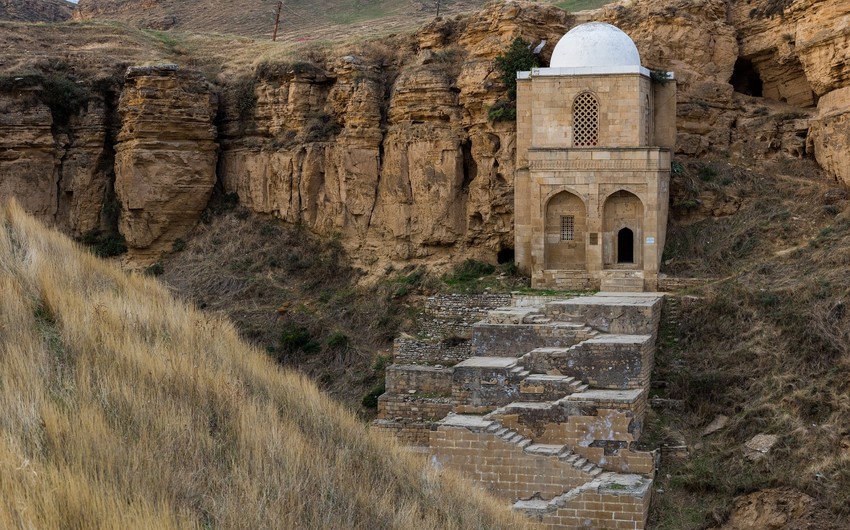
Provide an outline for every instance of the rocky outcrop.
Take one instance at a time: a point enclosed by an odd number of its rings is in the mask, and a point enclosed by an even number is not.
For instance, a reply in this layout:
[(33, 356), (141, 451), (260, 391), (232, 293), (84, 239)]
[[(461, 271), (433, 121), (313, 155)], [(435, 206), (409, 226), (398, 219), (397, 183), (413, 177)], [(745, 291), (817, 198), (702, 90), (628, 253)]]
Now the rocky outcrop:
[[(516, 36), (553, 42), (566, 31), (569, 19), (563, 11), (547, 6), (506, 2), (476, 18), (435, 21), (409, 40), (389, 44), (408, 53), (400, 54), (386, 48), (368, 47), (320, 67), (298, 64), (262, 68), (254, 85), (244, 83), (226, 93), (222, 125), (222, 152), (219, 173), (226, 191), (237, 192), (243, 204), (258, 212), (272, 213), (326, 235), (339, 234), (350, 252), (364, 265), (404, 261), (446, 262), (471, 257), (492, 260), (500, 249), (512, 247), (512, 203), (515, 130), (512, 123), (491, 123), (486, 112), (505, 93), (491, 62)], [(257, 103), (245, 113), (245, 86)]]
[(817, 161), (825, 170), (841, 179), (845, 184), (850, 184), (850, 86), (829, 92), (818, 101), (818, 115), (812, 126), (809, 140), (813, 148)]
[(122, 207), (119, 227), (131, 250), (131, 255), (143, 261), (154, 259), (177, 239), (183, 237), (193, 226), (206, 206), (216, 181), (216, 162), (217, 156), (216, 129), (213, 123), (217, 108), (217, 100), (209, 85), (200, 73), (181, 70), (171, 64), (165, 66), (132, 68), (128, 70), (119, 106), (122, 123), (115, 154), (115, 191)]
[[(18, 93), (0, 89), (0, 97), (11, 113), (0, 116), (2, 193), (18, 195), (31, 211), (78, 234), (103, 225), (103, 206), (111, 188), (113, 130), (120, 129), (115, 150), (115, 188), (121, 207), (120, 229), (136, 258), (150, 261), (188, 231), (203, 209), (216, 179), (249, 209), (301, 224), (322, 236), (338, 236), (359, 265), (376, 271), (386, 264), (408, 262), (448, 263), (468, 258), (491, 260), (513, 246), (514, 123), (490, 121), (487, 111), (506, 94), (492, 60), (517, 36), (541, 45), (540, 62), (545, 65), (558, 38), (574, 24), (574, 18), (553, 6), (505, 1), (475, 15), (435, 20), (414, 34), (365, 43), (288, 64), (264, 63), (217, 88), (223, 100), (218, 113), (214, 92), (198, 74), (159, 68), (134, 70), (127, 76), (117, 125), (106, 125), (113, 111), (105, 99), (94, 96), (59, 129), (35, 85)], [(842, 23), (850, 8), (837, 0), (801, 0), (797, 2), (700, 0), (661, 5), (647, 0), (604, 7), (589, 17), (618, 25), (634, 38), (646, 67), (675, 71), (678, 88), (676, 152), (684, 156), (725, 155), (738, 160), (814, 157), (833, 175), (850, 183), (847, 154), (850, 70), (848, 31)]]
[(108, 102), (99, 94), (88, 94), (83, 106), (67, 118), (67, 123), (58, 123), (51, 105), (55, 108), (61, 103), (51, 99), (56, 97), (56, 80), (49, 81), (37, 76), (7, 78), (0, 93), (0, 197), (14, 196), (26, 210), (45, 222), (57, 225), (77, 236), (102, 227), (102, 212), (111, 172), (111, 152), (106, 143), (109, 111)]

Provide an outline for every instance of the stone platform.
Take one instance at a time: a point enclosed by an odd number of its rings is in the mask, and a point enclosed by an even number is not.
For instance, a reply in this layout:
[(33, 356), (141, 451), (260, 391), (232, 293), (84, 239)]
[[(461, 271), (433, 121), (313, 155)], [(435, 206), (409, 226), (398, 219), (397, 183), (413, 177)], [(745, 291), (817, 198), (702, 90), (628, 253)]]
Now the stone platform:
[(471, 347), (449, 367), (437, 349), (431, 365), (425, 356), (412, 365), (406, 352), (387, 371), (387, 392), (379, 398), (379, 417), (373, 424), (373, 429), (393, 435), (431, 455), (431, 462), (457, 470), (548, 528), (645, 528), (654, 469), (654, 455), (636, 449), (643, 427), (663, 293), (604, 293), (566, 299), (515, 296), (512, 306), (487, 309), (469, 331)]

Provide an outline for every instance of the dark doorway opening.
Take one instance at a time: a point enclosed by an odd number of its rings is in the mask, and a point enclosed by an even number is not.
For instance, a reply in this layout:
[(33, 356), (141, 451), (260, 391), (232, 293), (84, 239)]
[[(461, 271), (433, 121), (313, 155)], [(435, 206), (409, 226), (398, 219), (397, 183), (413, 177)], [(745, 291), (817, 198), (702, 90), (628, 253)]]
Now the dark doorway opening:
[(510, 263), (514, 262), (515, 253), (513, 248), (503, 248), (498, 251), (497, 256), (497, 264), (503, 264)]
[(756, 97), (763, 97), (763, 83), (755, 66), (750, 60), (739, 57), (735, 63), (732, 76), (730, 82), (733, 86), (735, 92)]
[(634, 232), (628, 228), (623, 228), (618, 232), (617, 251), (617, 263), (634, 263)]

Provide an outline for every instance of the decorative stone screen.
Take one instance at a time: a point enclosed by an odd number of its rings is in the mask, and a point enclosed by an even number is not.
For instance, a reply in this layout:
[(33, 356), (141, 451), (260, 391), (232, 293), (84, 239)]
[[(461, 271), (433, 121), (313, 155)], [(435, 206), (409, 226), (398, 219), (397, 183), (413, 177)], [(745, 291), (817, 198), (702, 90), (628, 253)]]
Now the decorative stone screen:
[(585, 147), (596, 146), (598, 142), (599, 107), (598, 102), (595, 96), (588, 92), (584, 92), (576, 96), (573, 103), (573, 145), (576, 147)]
[(560, 236), (561, 241), (574, 241), (574, 216), (561, 216), (561, 231), (560, 229), (561, 238)]

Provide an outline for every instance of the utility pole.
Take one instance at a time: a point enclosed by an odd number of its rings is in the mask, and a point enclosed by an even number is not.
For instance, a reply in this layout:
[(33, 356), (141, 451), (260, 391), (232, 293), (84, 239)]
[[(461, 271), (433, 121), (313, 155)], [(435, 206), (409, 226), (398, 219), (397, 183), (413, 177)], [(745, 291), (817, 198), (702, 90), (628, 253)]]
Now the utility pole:
[(272, 41), (276, 41), (279, 25), (280, 16), (283, 2), (279, 1), (277, 5), (276, 15), (273, 36)]
[(439, 18), (440, 14), (440, 12), (441, 0), (437, 0), (437, 4), (436, 17)]

